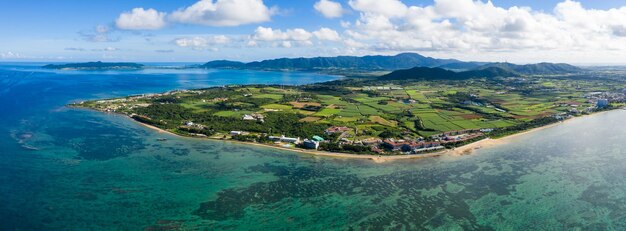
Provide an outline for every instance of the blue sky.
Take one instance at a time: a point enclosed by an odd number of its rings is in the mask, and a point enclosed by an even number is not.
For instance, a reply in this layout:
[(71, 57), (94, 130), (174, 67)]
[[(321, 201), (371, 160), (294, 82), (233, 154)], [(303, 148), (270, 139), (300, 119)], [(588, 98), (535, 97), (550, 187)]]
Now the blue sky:
[[(249, 0), (188, 0), (166, 1), (132, 0), (118, 1), (92, 0), (88, 1), (68, 0), (24, 0), (16, 1), (2, 0), (0, 4), (0, 61), (128, 61), (201, 62), (218, 59), (230, 59), (246, 61), (283, 57), (388, 54), (404, 52), (416, 52), (435, 57), (485, 61), (509, 61), (521, 63), (544, 61), (590, 64), (618, 63), (626, 58), (626, 1), (555, 0), (529, 1), (495, 0), (491, 2), (466, 0)], [(341, 6), (340, 10), (331, 6)]]

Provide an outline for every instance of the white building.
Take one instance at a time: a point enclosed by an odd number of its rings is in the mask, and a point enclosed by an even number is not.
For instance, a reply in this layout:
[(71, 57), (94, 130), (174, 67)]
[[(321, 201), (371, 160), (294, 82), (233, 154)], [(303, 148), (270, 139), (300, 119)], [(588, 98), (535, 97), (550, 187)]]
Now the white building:
[(281, 142), (294, 143), (298, 143), (300, 142), (300, 138), (293, 138), (282, 136), (280, 140)]

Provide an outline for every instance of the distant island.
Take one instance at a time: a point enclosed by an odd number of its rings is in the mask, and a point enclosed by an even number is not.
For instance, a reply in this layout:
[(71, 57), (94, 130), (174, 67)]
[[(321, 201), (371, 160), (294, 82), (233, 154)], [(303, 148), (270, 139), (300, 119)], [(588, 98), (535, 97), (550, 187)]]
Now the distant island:
[[(330, 153), (352, 156), (420, 156), (458, 147), (489, 138), (498, 138), (555, 123), (573, 117), (623, 106), (626, 99), (626, 85), (622, 79), (602, 75), (572, 74), (583, 70), (567, 64), (546, 64), (516, 65), (493, 63), (469, 70), (456, 72), (437, 67), (414, 67), (371, 78), (349, 78), (335, 81), (299, 86), (259, 85), (236, 85), (194, 90), (186, 90), (155, 94), (82, 102), (71, 106), (122, 114), (151, 127), (183, 136), (235, 141), (284, 149), (304, 151), (315, 154)], [(232, 65), (224, 60), (223, 65)]]
[[(365, 56), (361, 57), (351, 56), (325, 57), (305, 58), (284, 58), (252, 62), (247, 63), (227, 60), (219, 60), (208, 62), (197, 67), (203, 68), (226, 69), (276, 70), (309, 71), (326, 72), (355, 71), (359, 72), (372, 71), (392, 71), (419, 67), (436, 68), (459, 72), (468, 71), (481, 71), (485, 70), (489, 71), (506, 72), (518, 75), (557, 75), (577, 73), (585, 71), (578, 67), (567, 64), (559, 63), (545, 63), (522, 65), (507, 63), (471, 62), (466, 62), (454, 59), (438, 59), (424, 56), (414, 53), (403, 53), (392, 56)], [(481, 73), (465, 73), (469, 75), (479, 74)]]
[(98, 62), (75, 63), (63, 64), (49, 64), (42, 67), (46, 69), (69, 70), (136, 70), (143, 69), (145, 65), (134, 63), (124, 63), (120, 62), (114, 63), (109, 63), (103, 62), (98, 61)]

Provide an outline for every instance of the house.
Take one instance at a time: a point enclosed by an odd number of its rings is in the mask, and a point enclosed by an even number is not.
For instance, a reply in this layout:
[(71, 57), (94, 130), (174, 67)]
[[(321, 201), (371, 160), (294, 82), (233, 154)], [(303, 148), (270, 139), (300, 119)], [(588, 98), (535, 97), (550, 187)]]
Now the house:
[(231, 131), (230, 134), (232, 136), (242, 135), (243, 132), (239, 131)]
[(255, 118), (251, 115), (246, 114), (246, 115), (243, 116), (243, 120), (256, 120), (256, 118)]
[(186, 123), (186, 126), (193, 126), (194, 124), (194, 123), (190, 121)]
[(319, 147), (320, 143), (316, 141), (307, 139), (305, 139), (303, 143), (304, 148), (309, 149), (313, 149), (317, 150)]
[(325, 130), (325, 134), (327, 135), (331, 135), (337, 133), (343, 133), (351, 130), (350, 129), (350, 128), (343, 126), (345, 127), (341, 127), (333, 126)]

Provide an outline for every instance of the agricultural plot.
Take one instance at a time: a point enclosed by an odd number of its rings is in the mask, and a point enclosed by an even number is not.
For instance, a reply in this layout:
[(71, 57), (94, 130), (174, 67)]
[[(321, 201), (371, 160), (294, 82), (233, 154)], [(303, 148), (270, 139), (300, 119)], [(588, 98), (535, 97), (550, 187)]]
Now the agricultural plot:
[(407, 93), (410, 97), (410, 98), (420, 102), (424, 103), (428, 102), (428, 100), (425, 95), (420, 92), (421, 91), (415, 90), (406, 90), (406, 95)]
[(279, 100), (283, 98), (283, 95), (281, 94), (254, 94), (253, 93), (252, 98), (264, 98), (276, 100)]
[(279, 104), (267, 104), (269, 105), (265, 105), (261, 106), (261, 108), (266, 109), (271, 109), (283, 111), (286, 110), (291, 110), (292, 108), (292, 106)]
[(315, 116), (324, 117), (328, 117), (336, 115), (340, 113), (342, 111), (339, 109), (329, 108), (325, 108), (320, 111), (316, 113), (314, 113)]
[(371, 121), (378, 124), (385, 125), (383, 126), (395, 127), (399, 124), (398, 123), (397, 121), (390, 121), (383, 118), (379, 116), (370, 116), (369, 119)]

